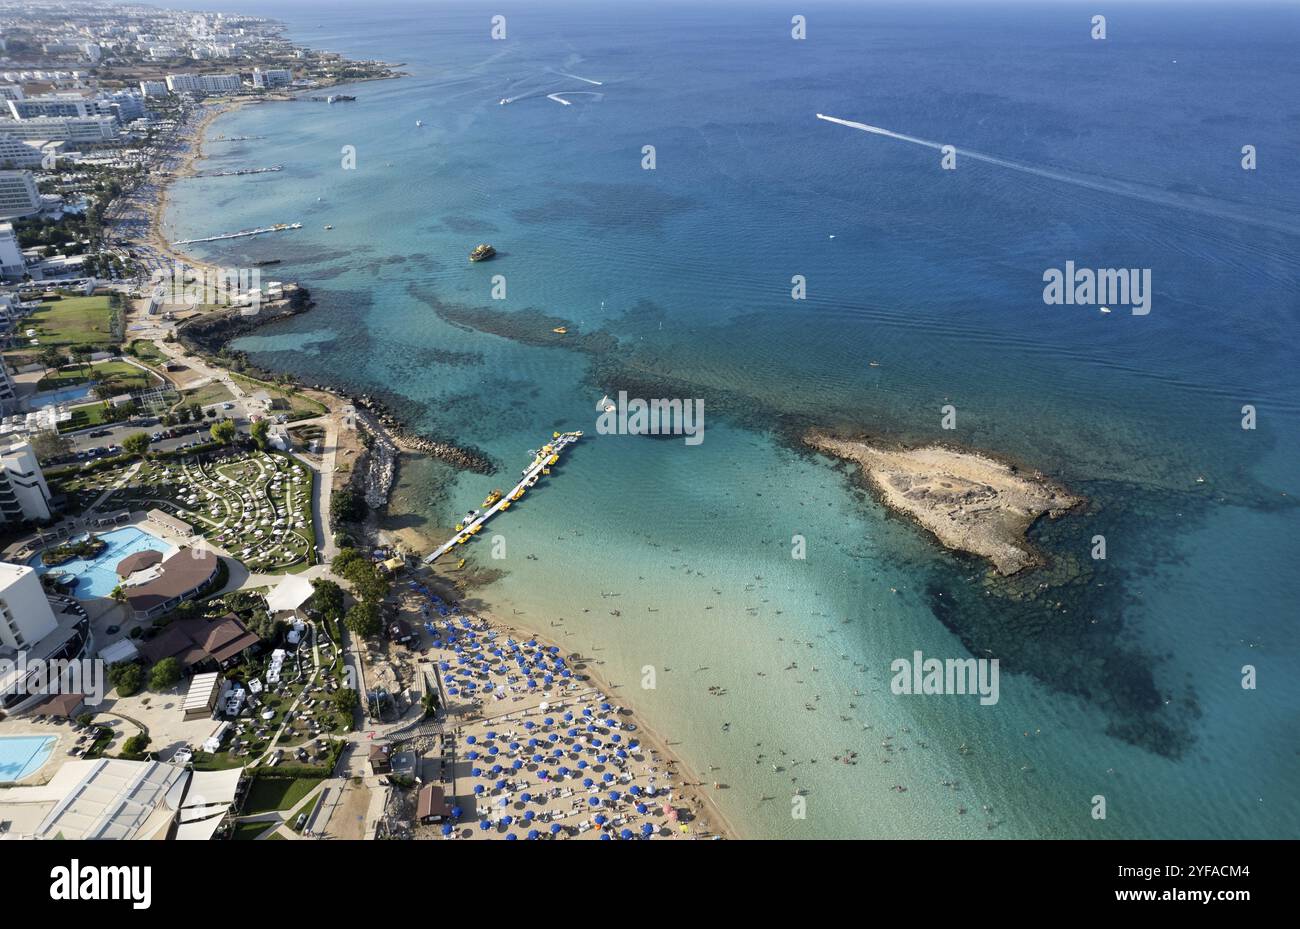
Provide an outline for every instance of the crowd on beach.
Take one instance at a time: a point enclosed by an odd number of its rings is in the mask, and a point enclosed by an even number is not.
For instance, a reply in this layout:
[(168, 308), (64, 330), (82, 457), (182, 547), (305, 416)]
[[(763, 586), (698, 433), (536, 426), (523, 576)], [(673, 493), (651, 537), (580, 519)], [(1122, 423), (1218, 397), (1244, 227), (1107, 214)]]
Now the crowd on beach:
[(444, 751), (447, 766), (443, 784), (455, 798), (450, 822), (439, 825), (435, 834), (448, 838), (498, 838), (502, 839), (581, 838), (614, 839), (715, 837), (699, 799), (683, 786), (674, 761), (639, 728), (630, 709), (613, 702), (604, 687), (590, 677), (578, 656), (562, 656), (559, 648), (532, 637), (518, 638), (412, 582), (429, 648), (429, 673), (445, 696)]

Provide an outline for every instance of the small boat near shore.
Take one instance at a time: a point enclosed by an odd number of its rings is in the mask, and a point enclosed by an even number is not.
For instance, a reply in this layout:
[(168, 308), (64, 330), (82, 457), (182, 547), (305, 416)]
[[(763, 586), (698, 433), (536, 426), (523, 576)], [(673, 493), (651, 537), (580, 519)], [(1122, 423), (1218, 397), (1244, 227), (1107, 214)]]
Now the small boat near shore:
[(496, 251), (492, 245), (481, 243), (474, 248), (469, 255), (470, 262), (478, 262), (490, 259), (496, 255)]

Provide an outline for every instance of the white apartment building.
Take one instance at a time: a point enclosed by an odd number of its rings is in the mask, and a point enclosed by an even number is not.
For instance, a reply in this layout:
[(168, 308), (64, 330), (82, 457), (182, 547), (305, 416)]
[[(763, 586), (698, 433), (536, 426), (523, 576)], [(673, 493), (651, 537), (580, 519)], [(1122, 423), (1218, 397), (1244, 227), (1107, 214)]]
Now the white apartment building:
[(23, 88), (19, 85), (5, 83), (7, 84), (0, 84), (0, 100), (20, 100), (24, 99), (24, 93)]
[(166, 79), (168, 89), (173, 93), (192, 92), (214, 94), (218, 93), (237, 92), (242, 89), (242, 82), (238, 73), (205, 75), (183, 74), (169, 75)]
[[(12, 223), (0, 223), (0, 276), (9, 279), (20, 279), (25, 270), (25, 262)], [(0, 409), (3, 409), (5, 402), (14, 398), (12, 385), (2, 363), (0, 363)]]
[(146, 80), (139, 83), (141, 93), (145, 98), (156, 97), (164, 97), (168, 95), (168, 88), (165, 80)]
[(40, 151), (26, 144), (14, 136), (0, 132), (0, 169), (10, 170), (17, 169), (35, 169), (41, 167), (42, 159)]
[(11, 117), (15, 119), (25, 119), (33, 117), (84, 117), (94, 114), (94, 101), (77, 94), (57, 94), (6, 101)]
[(0, 449), (0, 522), (44, 521), (50, 518), (49, 500), (50, 494), (35, 453), (29, 443), (22, 442)]
[[(13, 384), (5, 364), (0, 359), (0, 411), (5, 411), (10, 403), (15, 400), (15, 392)], [(8, 224), (4, 224), (9, 227), (12, 234), (12, 227)]]
[(0, 131), (21, 140), (42, 140), (96, 143), (116, 139), (119, 134), (119, 126), (114, 116), (95, 116), (80, 117), (35, 117), (21, 120), (11, 119), (0, 119)]
[(57, 629), (58, 622), (45, 594), (36, 571), (30, 567), (0, 562), (0, 647), (19, 652), (37, 643)]
[(0, 219), (7, 219), (25, 216), (37, 212), (41, 209), (41, 199), (31, 172), (23, 170), (0, 170)]
[(254, 68), (252, 74), (253, 87), (270, 89), (280, 87), (289, 86), (293, 81), (292, 72), (288, 69), (271, 69), (263, 70), (259, 68)]

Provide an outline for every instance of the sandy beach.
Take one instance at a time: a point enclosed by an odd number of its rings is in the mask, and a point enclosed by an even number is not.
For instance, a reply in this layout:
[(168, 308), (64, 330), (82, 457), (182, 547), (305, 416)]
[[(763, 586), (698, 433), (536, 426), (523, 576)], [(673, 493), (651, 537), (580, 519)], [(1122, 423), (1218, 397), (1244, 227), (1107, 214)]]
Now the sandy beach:
[[(593, 817), (605, 816), (607, 829), (632, 828), (638, 835), (647, 823), (655, 827), (655, 836), (681, 838), (735, 838), (740, 837), (710, 796), (714, 787), (687, 766), (668, 748), (668, 742), (617, 695), (622, 688), (604, 679), (583, 655), (565, 652), (543, 632), (523, 623), (508, 622), (487, 610), (475, 609), (473, 624), (481, 637), (495, 634), (497, 641), (533, 642), (537, 652), (562, 657), (575, 676), (567, 680), (558, 676), (549, 691), (522, 687), (503, 692), (469, 694), (464, 690), (450, 699), (443, 731), (456, 733), (458, 759), (492, 744), (491, 732), (505, 747), (537, 736), (548, 753), (563, 751), (567, 762), (553, 764), (548, 777), (539, 777), (537, 764), (527, 761), (532, 748), (515, 750), (526, 761), (515, 779), (507, 771), (492, 775), (487, 760), (460, 766), (468, 771), (480, 768), (480, 777), (458, 775), (458, 792), (464, 808), (466, 796), (482, 785), (476, 817), (465, 817), (474, 829), (456, 833), (462, 837), (504, 838), (510, 828), (483, 829), (471, 820), (509, 816), (518, 809), (496, 807), (502, 797), (531, 791), (530, 809), (578, 830), (571, 837), (598, 838), (601, 832)], [(614, 766), (614, 758), (594, 754), (590, 762), (578, 760), (566, 778), (555, 774), (582, 754), (581, 733), (570, 735), (577, 724), (563, 715), (567, 713), (581, 720), (585, 711), (599, 722), (617, 721), (613, 733), (607, 725), (592, 737), (616, 753), (616, 746), (640, 743), (641, 751), (631, 751)], [(428, 622), (447, 624), (425, 592), (407, 587), (399, 596), (401, 616), (418, 629)], [(419, 582), (442, 603), (455, 603), (456, 596), (445, 580), (425, 569)], [(430, 647), (427, 658), (455, 678), (459, 654), (450, 647)], [(674, 811), (671, 821), (662, 810), (669, 803)], [(617, 801), (609, 800), (609, 789), (621, 795)], [(638, 802), (647, 807), (645, 814), (636, 812)], [(508, 778), (506, 788), (496, 789), (502, 778)], [(421, 641), (428, 643), (431, 637), (426, 631)]]

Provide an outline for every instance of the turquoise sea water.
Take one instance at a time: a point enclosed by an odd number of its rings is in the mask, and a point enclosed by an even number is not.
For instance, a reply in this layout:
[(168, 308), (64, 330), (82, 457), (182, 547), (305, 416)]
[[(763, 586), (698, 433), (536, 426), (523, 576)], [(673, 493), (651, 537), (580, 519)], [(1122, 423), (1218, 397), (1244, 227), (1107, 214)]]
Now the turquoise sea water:
[[(499, 572), (481, 600), (587, 654), (716, 792), (731, 821), (749, 836), (1113, 837), (1292, 836), (1300, 831), (1295, 670), (1297, 377), (1295, 359), (1299, 182), (1280, 160), (1300, 146), (1295, 9), (1134, 6), (1114, 16), (1106, 43), (1086, 39), (1090, 9), (961, 6), (810, 7), (808, 41), (792, 42), (785, 9), (550, 5), (509, 14), (508, 39), (491, 41), (486, 7), (275, 7), (256, 8), (288, 21), (295, 39), (352, 55), (402, 61), (409, 78), (356, 86), (357, 103), (248, 106), (212, 131), (268, 139), (210, 146), (206, 169), (284, 163), (279, 174), (181, 181), (173, 190), (168, 225), (174, 239), (301, 220), (300, 231), (202, 249), (231, 266), (277, 256), (264, 276), (305, 282), (319, 304), (311, 313), (236, 342), (259, 365), (381, 396), (417, 430), (477, 447), (500, 463), (496, 476), (460, 475), (437, 463), (407, 462), (391, 508), (392, 522), (437, 536), (494, 486), (503, 486), (553, 428), (588, 431), (546, 485), (491, 525), (507, 556), (494, 561), (487, 537), (471, 546), (476, 565)], [(1086, 513), (1034, 529), (1052, 568), (1005, 584), (888, 514), (832, 463), (802, 454), (790, 439), (809, 423), (982, 447), (1053, 475), (1090, 500)], [(1072, 259), (1080, 266), (1152, 268), (1152, 314), (1043, 305), (1041, 274)], [(634, 396), (703, 398), (704, 443), (594, 434), (596, 399), (626, 388)], [(999, 657), (1001, 701), (892, 695), (888, 664), (919, 649), (928, 657)], [(817, 121), (820, 111), (1028, 165), (1028, 172), (967, 159), (942, 172), (937, 152)], [(585, 351), (528, 344), (551, 329), (533, 311), (618, 339)], [(495, 243), (499, 259), (471, 267), (464, 256), (479, 240)], [(1240, 170), (1241, 145), (1259, 149), (1259, 171)], [(1108, 538), (1104, 563), (1087, 557), (1094, 534)], [(808, 300), (789, 299), (794, 274), (807, 278)], [(943, 405), (957, 407), (957, 431), (939, 428)], [(1244, 403), (1258, 409), (1258, 429), (1239, 428)], [(1258, 668), (1258, 688), (1242, 689), (1242, 666)], [(657, 168), (642, 170), (643, 145), (655, 145)], [(791, 815), (797, 790), (807, 797), (806, 819)], [(506, 300), (490, 295), (495, 274), (506, 276)], [(1091, 818), (1094, 796), (1106, 797), (1107, 819)], [(794, 535), (806, 538), (807, 558), (791, 558)], [(566, 107), (547, 94), (588, 91)], [(344, 146), (355, 146), (356, 170), (343, 169)]]

